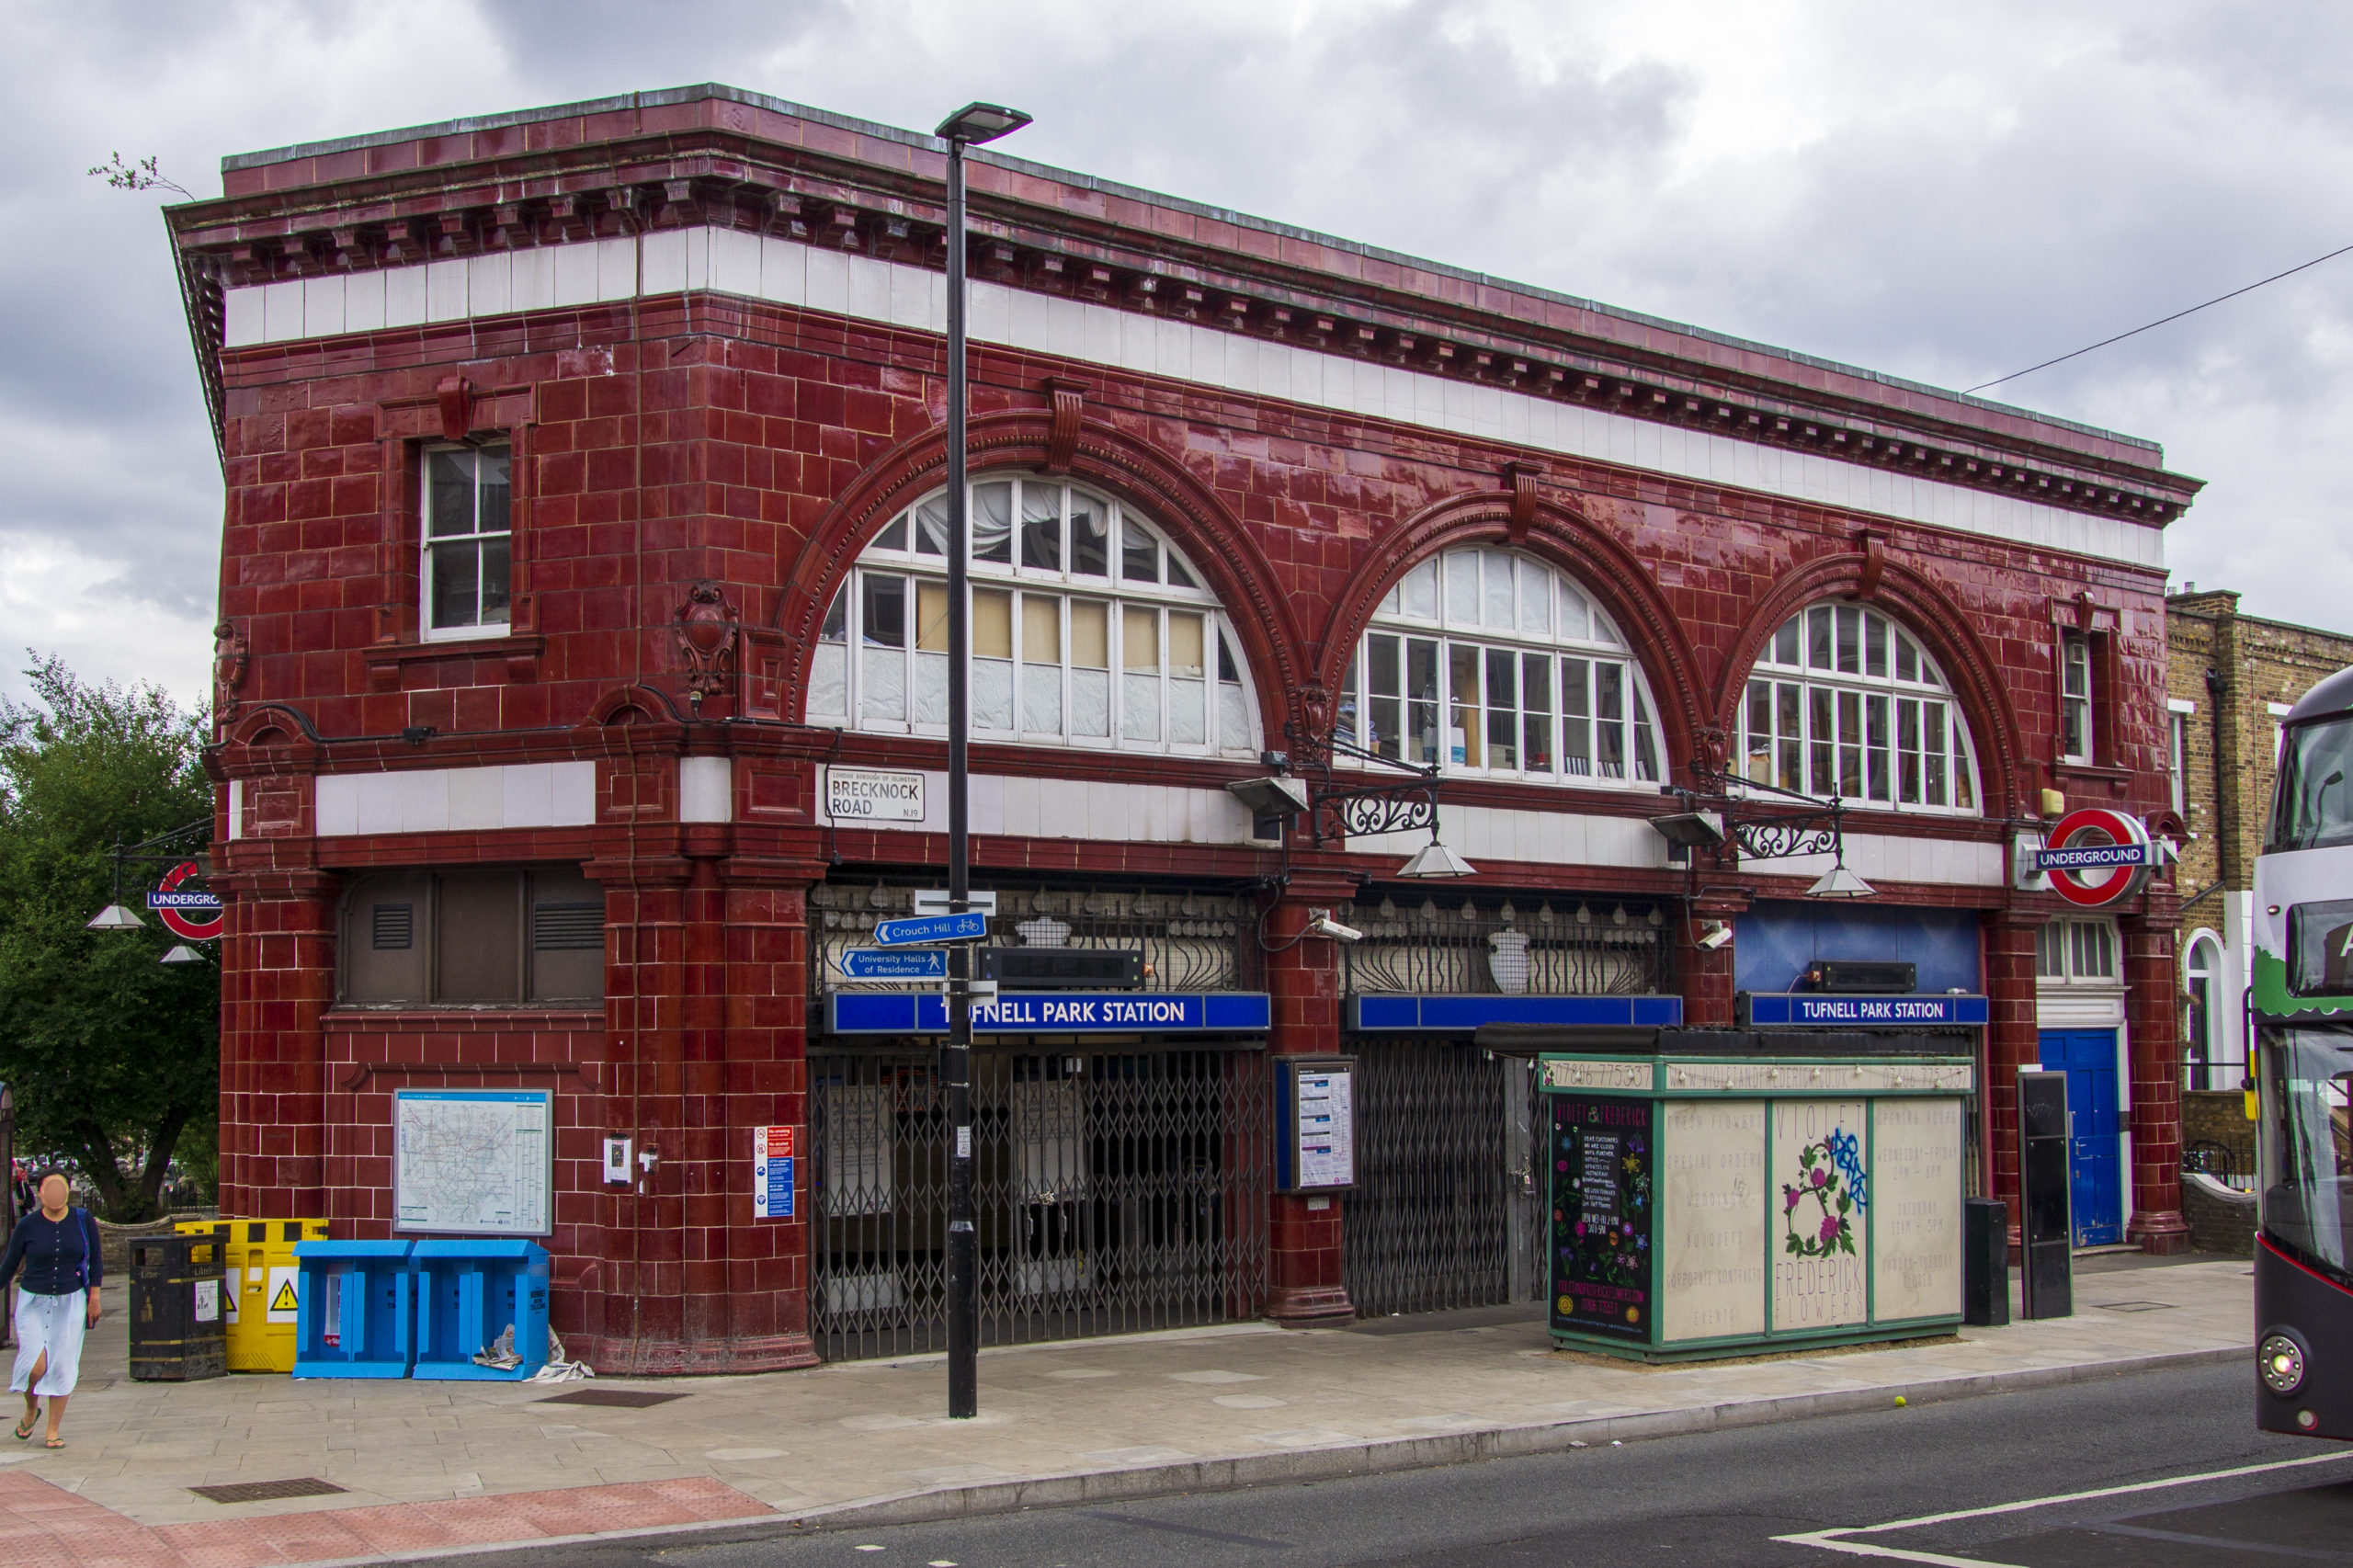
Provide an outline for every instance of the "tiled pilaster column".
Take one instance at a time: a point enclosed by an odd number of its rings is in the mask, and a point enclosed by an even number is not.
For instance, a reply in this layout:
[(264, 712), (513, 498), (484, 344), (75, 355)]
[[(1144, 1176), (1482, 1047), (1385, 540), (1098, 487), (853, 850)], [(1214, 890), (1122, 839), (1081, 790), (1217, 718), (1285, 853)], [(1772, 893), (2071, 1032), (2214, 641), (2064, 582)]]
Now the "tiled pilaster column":
[(2191, 1244), (2180, 1196), (2181, 1111), (2180, 992), (2176, 950), (2179, 922), (2170, 889), (2153, 889), (2150, 913), (2120, 921), (2127, 996), (2131, 1090), (2131, 1141), (2133, 1214), (2126, 1234), (2147, 1253), (2167, 1255), (2188, 1251)]
[(2036, 978), (2036, 945), (2041, 916), (2006, 910), (1989, 912), (1982, 923), (1983, 961), (1990, 1017), (1984, 1044), (1981, 1105), (1991, 1160), (1984, 1175), (1984, 1192), (2006, 1204), (2012, 1244), (2017, 1244), (2019, 1222), (2018, 1118), (2018, 1073), (2040, 1061)]
[(323, 1015), (334, 1001), (338, 876), (307, 869), (238, 868), (233, 850), (231, 869), (212, 878), (211, 886), (223, 899), (221, 1096), (220, 1202), (222, 1214), (242, 1218), (325, 1217)]
[[(1265, 956), (1272, 1011), (1271, 1057), (1332, 1054), (1340, 1049), (1340, 963), (1334, 941), (1304, 933), (1311, 907), (1342, 905), (1353, 892), (1353, 882), (1298, 876), (1264, 924), (1265, 939), (1278, 950)], [(1267, 1317), (1289, 1326), (1352, 1320), (1356, 1312), (1343, 1283), (1342, 1194), (1322, 1199), (1277, 1193), (1270, 1196)]]

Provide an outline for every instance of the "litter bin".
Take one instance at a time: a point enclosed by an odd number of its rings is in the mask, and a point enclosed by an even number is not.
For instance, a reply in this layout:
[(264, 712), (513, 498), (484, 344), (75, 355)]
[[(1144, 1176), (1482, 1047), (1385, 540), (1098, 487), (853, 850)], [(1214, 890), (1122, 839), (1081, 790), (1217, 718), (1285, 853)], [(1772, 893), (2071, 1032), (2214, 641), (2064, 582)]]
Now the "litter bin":
[(395, 1379), (408, 1376), (414, 1355), (413, 1294), (408, 1268), (409, 1242), (303, 1240), (295, 1246), (295, 1260), (300, 1271), (299, 1312), (290, 1370), (297, 1377)]
[[(550, 1259), (546, 1250), (526, 1240), (426, 1240), (415, 1244), (409, 1266), (415, 1279), (416, 1351), (413, 1376), (420, 1380), (520, 1381), (529, 1378), (548, 1363)], [(511, 1325), (517, 1364), (509, 1369), (480, 1365), (472, 1358), (496, 1345)]]
[(136, 1381), (186, 1381), (220, 1377), (226, 1372), (223, 1244), (215, 1237), (179, 1234), (134, 1238), (129, 1244), (129, 1374)]
[(290, 1372), (294, 1362), (301, 1283), (294, 1252), (299, 1244), (326, 1239), (329, 1226), (323, 1219), (182, 1221), (175, 1228), (180, 1234), (216, 1234), (222, 1242), (232, 1290), (227, 1308), (228, 1369), (232, 1371)]

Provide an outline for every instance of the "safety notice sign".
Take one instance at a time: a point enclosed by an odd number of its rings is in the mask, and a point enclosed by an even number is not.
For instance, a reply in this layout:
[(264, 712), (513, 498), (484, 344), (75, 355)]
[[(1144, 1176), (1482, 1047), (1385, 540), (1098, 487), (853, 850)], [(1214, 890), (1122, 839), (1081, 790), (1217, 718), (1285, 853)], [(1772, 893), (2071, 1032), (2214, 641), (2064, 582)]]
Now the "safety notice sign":
[(795, 1128), (790, 1125), (756, 1126), (753, 1130), (753, 1195), (755, 1218), (789, 1218), (794, 1215)]

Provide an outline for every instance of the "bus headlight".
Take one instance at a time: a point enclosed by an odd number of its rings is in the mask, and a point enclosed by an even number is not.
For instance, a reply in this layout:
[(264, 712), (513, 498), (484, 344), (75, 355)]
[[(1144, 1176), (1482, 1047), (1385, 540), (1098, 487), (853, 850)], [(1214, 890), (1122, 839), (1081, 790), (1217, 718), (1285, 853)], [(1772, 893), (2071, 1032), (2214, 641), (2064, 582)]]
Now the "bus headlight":
[(2283, 1398), (2292, 1396), (2303, 1383), (2306, 1374), (2306, 1362), (2303, 1348), (2292, 1338), (2281, 1333), (2266, 1336), (2258, 1347), (2258, 1371), (2266, 1387), (2274, 1394)]

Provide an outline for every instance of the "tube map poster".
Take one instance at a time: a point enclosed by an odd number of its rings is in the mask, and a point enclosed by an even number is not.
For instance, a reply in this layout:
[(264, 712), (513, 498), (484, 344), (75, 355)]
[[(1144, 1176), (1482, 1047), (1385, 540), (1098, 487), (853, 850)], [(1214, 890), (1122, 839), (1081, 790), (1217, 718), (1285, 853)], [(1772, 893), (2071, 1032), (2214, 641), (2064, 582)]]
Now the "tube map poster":
[(399, 1091), (393, 1099), (395, 1231), (408, 1233), (532, 1236), (550, 1234), (551, 1204), (551, 1095), (547, 1091)]
[(1646, 1343), (1652, 1335), (1654, 1167), (1655, 1147), (1650, 1102), (1644, 1100), (1553, 1096), (1551, 1137), (1552, 1179), (1552, 1327)]

